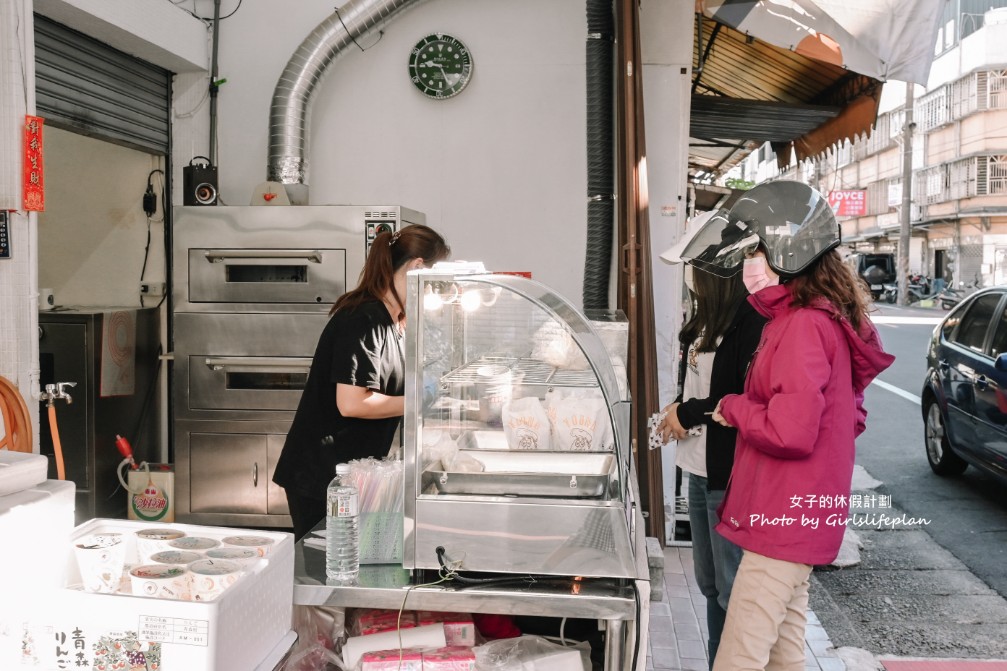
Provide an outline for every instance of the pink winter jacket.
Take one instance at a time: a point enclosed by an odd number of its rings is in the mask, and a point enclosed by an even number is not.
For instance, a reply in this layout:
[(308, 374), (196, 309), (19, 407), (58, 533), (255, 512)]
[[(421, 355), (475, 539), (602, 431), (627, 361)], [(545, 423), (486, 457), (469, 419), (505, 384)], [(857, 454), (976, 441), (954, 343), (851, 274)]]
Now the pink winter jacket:
[(826, 300), (804, 308), (793, 308), (787, 285), (766, 287), (748, 299), (757, 310), (769, 318), (750, 367), (743, 394), (724, 396), (720, 410), (726, 420), (738, 429), (735, 460), (729, 485), (719, 511), (721, 521), (715, 529), (724, 537), (743, 548), (773, 558), (804, 564), (828, 564), (837, 557), (848, 515), (850, 489), (855, 457), (855, 438), (865, 429), (864, 388), (895, 359), (883, 351), (877, 330), (866, 317), (858, 331)]

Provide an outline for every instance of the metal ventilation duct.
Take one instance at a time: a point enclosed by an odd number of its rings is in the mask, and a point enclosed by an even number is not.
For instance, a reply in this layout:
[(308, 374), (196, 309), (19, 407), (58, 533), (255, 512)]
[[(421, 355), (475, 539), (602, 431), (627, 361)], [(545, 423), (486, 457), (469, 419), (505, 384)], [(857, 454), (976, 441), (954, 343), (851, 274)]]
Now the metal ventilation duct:
[(308, 134), (310, 126), (311, 97), (330, 64), (346, 49), (384, 24), (402, 9), (417, 4), (418, 0), (350, 0), (331, 16), (316, 27), (297, 49), (287, 63), (275, 87), (270, 108), (269, 152), (267, 173), (269, 180), (281, 182), (285, 187), (292, 204), (308, 205)]

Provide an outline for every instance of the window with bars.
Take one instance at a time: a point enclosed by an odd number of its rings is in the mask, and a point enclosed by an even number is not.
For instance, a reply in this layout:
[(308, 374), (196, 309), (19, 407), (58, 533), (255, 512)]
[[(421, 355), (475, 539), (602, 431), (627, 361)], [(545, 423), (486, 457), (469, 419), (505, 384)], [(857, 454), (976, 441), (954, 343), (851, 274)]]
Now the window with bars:
[(866, 150), (865, 155), (869, 155), (879, 151), (889, 145), (891, 138), (889, 131), (892, 113), (879, 114), (874, 128), (866, 141), (861, 143)]
[(998, 70), (978, 74), (984, 75), (986, 96), (986, 108), (993, 109), (1000, 109), (1007, 108), (1007, 70)]
[(984, 158), (988, 159), (987, 172), (987, 195), (999, 195), (1007, 193), (1007, 156), (1003, 155), (994, 155), (987, 157), (980, 157), (980, 161)]
[(947, 164), (924, 169), (915, 174), (915, 193), (918, 194), (917, 199), (921, 204), (934, 204), (949, 200), (946, 188), (947, 180)]
[(901, 180), (895, 179), (886, 179), (872, 183), (867, 186), (867, 215), (877, 215), (889, 213), (892, 207), (899, 203), (892, 203), (891, 192), (892, 194), (892, 186), (900, 184)]
[(976, 195), (977, 191), (977, 159), (974, 157), (953, 162), (948, 164), (949, 180), (949, 198), (958, 199)]
[[(972, 73), (932, 91), (920, 98), (914, 106), (914, 117), (920, 129), (925, 131), (942, 125), (950, 121), (964, 117), (978, 110), (1007, 108), (1007, 70), (992, 70)], [(890, 127), (894, 133), (894, 124)]]
[(977, 109), (977, 99), (978, 73), (973, 73), (948, 85), (950, 96), (950, 119), (959, 119), (969, 114)]
[(837, 166), (844, 166), (850, 164), (853, 160), (853, 145), (848, 140), (844, 140), (837, 148), (836, 155)]
[(932, 204), (977, 196), (1007, 194), (1007, 155), (985, 155), (970, 157), (917, 171), (914, 176), (914, 187), (917, 200), (922, 204)]
[(929, 130), (949, 122), (949, 105), (948, 86), (945, 85), (929, 93), (920, 99), (914, 107), (914, 118), (920, 130)]

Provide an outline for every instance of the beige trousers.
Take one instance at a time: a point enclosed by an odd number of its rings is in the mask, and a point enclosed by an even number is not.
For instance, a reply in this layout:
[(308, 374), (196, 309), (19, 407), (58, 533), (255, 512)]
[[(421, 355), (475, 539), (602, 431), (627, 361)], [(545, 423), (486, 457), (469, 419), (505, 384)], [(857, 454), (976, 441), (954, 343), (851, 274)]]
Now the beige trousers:
[(769, 558), (745, 549), (734, 583), (729, 603), (726, 621), (712, 671), (805, 671), (805, 632), (809, 577), (813, 566)]

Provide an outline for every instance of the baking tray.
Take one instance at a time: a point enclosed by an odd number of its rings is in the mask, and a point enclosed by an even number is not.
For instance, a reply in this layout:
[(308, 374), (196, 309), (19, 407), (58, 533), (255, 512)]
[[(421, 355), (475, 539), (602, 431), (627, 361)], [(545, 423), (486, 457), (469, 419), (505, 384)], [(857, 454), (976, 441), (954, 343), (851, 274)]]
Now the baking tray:
[(481, 472), (430, 470), (426, 472), (427, 479), (442, 494), (456, 494), (502, 496), (583, 498), (596, 498), (605, 496), (613, 467), (614, 454), (608, 453), (581, 453), (546, 451), (496, 451), (481, 449), (477, 450), (458, 450), (460, 454), (476, 459), (484, 465), (485, 470)]

